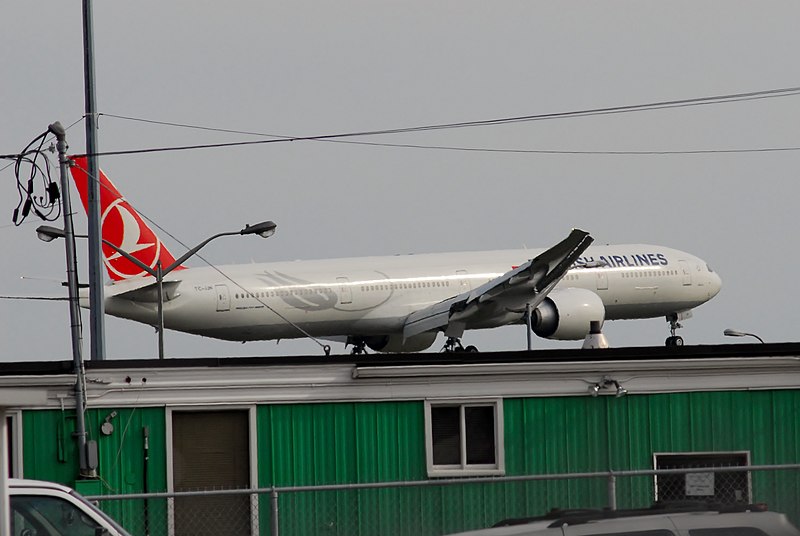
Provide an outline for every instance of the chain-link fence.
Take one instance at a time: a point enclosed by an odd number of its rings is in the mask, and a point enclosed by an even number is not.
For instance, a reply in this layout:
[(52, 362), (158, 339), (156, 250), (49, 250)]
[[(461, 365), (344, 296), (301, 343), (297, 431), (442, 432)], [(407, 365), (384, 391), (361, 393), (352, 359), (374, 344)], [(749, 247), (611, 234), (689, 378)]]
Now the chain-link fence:
[(351, 536), (434, 536), (490, 526), (500, 519), (539, 515), (553, 508), (643, 508), (655, 503), (698, 501), (717, 504), (761, 504), (772, 510), (786, 513), (795, 524), (800, 523), (800, 464), (793, 465), (706, 467), (485, 478), (440, 479), (417, 482), (394, 482), (362, 484), (266, 488), (249, 490), (203, 491), (89, 497), (136, 536), (310, 536), (314, 535)]

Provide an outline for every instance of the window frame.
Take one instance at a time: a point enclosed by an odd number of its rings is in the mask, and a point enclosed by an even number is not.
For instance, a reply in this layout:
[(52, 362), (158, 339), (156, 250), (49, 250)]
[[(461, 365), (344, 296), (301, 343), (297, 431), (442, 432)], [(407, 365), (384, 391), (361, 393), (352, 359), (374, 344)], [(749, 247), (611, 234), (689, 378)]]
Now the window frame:
[[(503, 398), (465, 398), (425, 399), (424, 404), (425, 436), (426, 464), (428, 477), (498, 476), (505, 476), (504, 425)], [(493, 408), (494, 427), (495, 464), (467, 464), (466, 459), (466, 450), (467, 440), (464, 432), (465, 428), (464, 411), (466, 407), (489, 407)], [(433, 426), (432, 411), (433, 407), (459, 407), (459, 424), (460, 436), (459, 447), (461, 464), (445, 464), (433, 465)]]
[(6, 410), (5, 414), (8, 424), (7, 432), (9, 437), (7, 438), (10, 449), (8, 453), (9, 469), (9, 476), (13, 478), (23, 478), (23, 422), (21, 410)]
[[(735, 467), (746, 467), (751, 465), (751, 452), (748, 450), (724, 450), (720, 451), (686, 451), (664, 452), (653, 452), (652, 457), (653, 469), (658, 471), (659, 465), (659, 457), (663, 457), (688, 458), (701, 456), (706, 457), (739, 457), (744, 461), (743, 465), (732, 466)], [(751, 471), (744, 471), (745, 479), (747, 487), (747, 496), (740, 500), (740, 502), (749, 503), (752, 499), (752, 475)], [(663, 500), (659, 495), (659, 475), (655, 474), (653, 481), (653, 496), (655, 501)], [(713, 473), (716, 481), (717, 473), (722, 473), (727, 466), (713, 464), (708, 466), (720, 470)], [(694, 474), (688, 472), (683, 475), (684, 479), (690, 474)], [(717, 493), (710, 497), (717, 499)], [(687, 470), (691, 467), (683, 467)]]

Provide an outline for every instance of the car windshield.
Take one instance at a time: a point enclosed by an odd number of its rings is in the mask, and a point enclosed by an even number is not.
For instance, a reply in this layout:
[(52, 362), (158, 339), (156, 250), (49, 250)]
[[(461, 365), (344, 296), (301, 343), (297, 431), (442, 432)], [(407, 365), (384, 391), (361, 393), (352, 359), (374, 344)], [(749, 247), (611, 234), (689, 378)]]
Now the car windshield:
[(112, 518), (82, 496), (76, 492), (72, 491), (71, 495), (88, 506), (90, 508), (93, 510), (107, 522), (111, 525), (119, 532), (121, 536), (131, 536), (127, 531)]
[(11, 520), (12, 536), (18, 536), (28, 534), (35, 534), (39, 536), (96, 536), (97, 530), (104, 527), (96, 520), (101, 518), (118, 532), (121, 536), (131, 536), (126, 531), (104, 513), (77, 494), (72, 495), (95, 515), (91, 515), (77, 505), (63, 498), (47, 495), (11, 495), (11, 507), (12, 513)]

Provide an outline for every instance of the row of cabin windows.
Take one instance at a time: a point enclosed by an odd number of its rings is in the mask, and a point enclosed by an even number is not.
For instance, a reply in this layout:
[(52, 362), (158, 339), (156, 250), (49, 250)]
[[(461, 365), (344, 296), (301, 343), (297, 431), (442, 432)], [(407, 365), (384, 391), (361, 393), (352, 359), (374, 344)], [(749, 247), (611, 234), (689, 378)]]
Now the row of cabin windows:
[[(298, 296), (324, 294), (331, 294), (332, 290), (328, 287), (323, 289), (299, 289), (268, 291), (264, 291), (245, 293), (235, 293), (235, 299), (256, 298), (266, 298), (288, 296)], [(361, 290), (365, 292), (388, 290), (445, 287), (450, 287), (450, 281), (429, 281), (427, 282), (405, 283), (396, 283), (377, 285), (362, 285)]]
[(631, 278), (654, 277), (660, 277), (676, 275), (678, 274), (678, 270), (658, 270), (656, 271), (643, 271), (623, 272), (622, 275), (623, 278)]
[(235, 299), (256, 298), (265, 298), (287, 296), (301, 296), (305, 295), (332, 294), (332, 290), (329, 288), (322, 289), (297, 289), (287, 290), (265, 291), (246, 293), (235, 293)]
[(409, 289), (424, 288), (443, 287), (450, 287), (450, 280), (445, 280), (443, 281), (432, 281), (409, 283), (397, 283), (374, 285), (362, 285), (361, 290), (365, 292), (374, 291)]

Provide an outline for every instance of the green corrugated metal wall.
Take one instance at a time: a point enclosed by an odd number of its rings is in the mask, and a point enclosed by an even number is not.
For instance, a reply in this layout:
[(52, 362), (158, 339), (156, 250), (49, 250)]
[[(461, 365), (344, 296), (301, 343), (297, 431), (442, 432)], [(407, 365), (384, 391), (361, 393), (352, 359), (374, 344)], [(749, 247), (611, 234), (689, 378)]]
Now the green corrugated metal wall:
[[(631, 470), (653, 468), (653, 453), (682, 452), (749, 451), (753, 465), (800, 463), (800, 390), (779, 391), (703, 392), (638, 396), (613, 397), (529, 398), (504, 401), (505, 414), (507, 474), (542, 474), (606, 470)], [(528, 501), (529, 512), (544, 511), (553, 506), (570, 507), (603, 506), (606, 500), (605, 482), (570, 481), (547, 484), (545, 493), (537, 494)], [(756, 473), (752, 475), (753, 500), (768, 503), (772, 509), (787, 512), (800, 522), (798, 474)], [(653, 499), (653, 481), (651, 477), (619, 478), (617, 485), (617, 499), (619, 508), (645, 506)]]
[(66, 484), (72, 484), (76, 476), (76, 450), (75, 442), (71, 435), (75, 428), (74, 411), (24, 411), (23, 416), (23, 475), (27, 478), (50, 480)]
[[(113, 433), (107, 436), (100, 433), (100, 427), (112, 409), (93, 409), (86, 412), (86, 425), (88, 437), (97, 441), (99, 462), (98, 471), (104, 494), (139, 493), (145, 491), (144, 457), (145, 453), (143, 430), (146, 425), (149, 430), (149, 455), (147, 475), (149, 492), (166, 491), (165, 408), (117, 409), (117, 416), (110, 420), (114, 427)], [(23, 473), (25, 477), (58, 482), (75, 487), (75, 480), (78, 472), (77, 449), (72, 434), (75, 428), (74, 410), (23, 411)], [(111, 501), (102, 506), (113, 517), (124, 525), (145, 529), (142, 518), (144, 509), (143, 501), (132, 501), (122, 502)], [(160, 507), (158, 512), (151, 508), (149, 522), (164, 525), (165, 513), (164, 508)]]
[[(262, 406), (258, 408), (259, 485), (263, 487), (410, 480), (420, 480), (426, 477), (423, 405), (418, 402), (352, 403)], [(425, 498), (416, 490), (371, 490), (358, 492), (309, 492), (285, 495), (281, 501), (282, 531), (287, 534), (359, 534), (358, 529), (364, 525), (384, 529), (384, 534), (401, 534), (396, 527), (407, 526), (411, 535), (418, 522), (408, 519), (408, 511), (418, 511), (425, 507)], [(269, 519), (268, 504), (261, 502), (261, 519)]]
[[(541, 474), (653, 468), (653, 452), (750, 451), (753, 464), (794, 463), (800, 459), (798, 448), (800, 391), (773, 391), (769, 392), (705, 392), (621, 397), (576, 397), (509, 399), (504, 401), (506, 470), (508, 475)], [(261, 406), (258, 416), (258, 438), (262, 456), (259, 477), (261, 486), (298, 485), (426, 479), (425, 468), (423, 405), (419, 402)], [(357, 492), (295, 494), (282, 498), (282, 524), (290, 533), (373, 534), (437, 534), (491, 524), (498, 519), (543, 512), (553, 507), (601, 507), (607, 505), (607, 482), (603, 479), (474, 486)], [(794, 514), (798, 503), (796, 475), (753, 475), (754, 497)], [(651, 477), (618, 479), (617, 494), (619, 507), (648, 505), (654, 496)], [(408, 511), (420, 513), (409, 520)]]
[(312, 485), (317, 484), (417, 480), (426, 478), (423, 406), (418, 402), (395, 403), (351, 403), (262, 406), (258, 408), (259, 482), (264, 486)]
[(752, 453), (752, 464), (795, 463), (800, 459), (799, 442), (800, 391), (780, 391), (724, 392), (704, 392), (621, 397), (581, 397), (512, 399), (504, 401), (506, 437), (506, 465), (508, 474), (531, 474), (590, 471), (612, 468), (616, 470), (651, 468), (653, 452), (720, 451), (746, 450)]
[[(510, 475), (539, 474), (651, 468), (653, 452), (750, 451), (753, 464), (797, 463), (800, 459), (800, 390), (746, 392), (704, 392), (654, 395), (504, 399), (506, 473)], [(424, 410), (422, 401), (274, 405), (257, 407), (257, 433), (259, 456), (258, 482), (261, 487), (411, 480), (426, 480)], [(464, 486), (333, 492), (284, 493), (281, 497), (281, 525), (285, 534), (406, 534), (416, 536), (444, 533), (488, 525), (501, 518), (541, 513), (552, 507), (599, 507), (607, 504), (605, 479), (505, 484), (492, 483)], [(150, 491), (165, 490), (165, 409), (149, 408), (119, 411), (112, 436), (99, 436), (99, 428), (110, 410), (90, 410), (86, 421), (100, 448), (100, 476), (114, 492), (142, 492), (142, 427), (150, 426)], [(72, 483), (76, 472), (70, 412), (28, 411), (24, 412), (25, 476)], [(754, 474), (752, 478), (754, 500), (769, 502), (771, 508), (796, 515), (800, 498), (797, 475)], [(618, 506), (645, 506), (653, 497), (652, 477), (618, 480)], [(269, 519), (268, 501), (261, 501), (261, 520)], [(136, 512), (127, 508), (115, 515), (123, 520)]]

